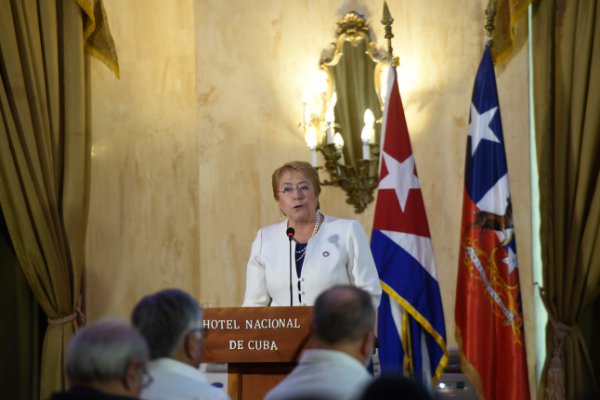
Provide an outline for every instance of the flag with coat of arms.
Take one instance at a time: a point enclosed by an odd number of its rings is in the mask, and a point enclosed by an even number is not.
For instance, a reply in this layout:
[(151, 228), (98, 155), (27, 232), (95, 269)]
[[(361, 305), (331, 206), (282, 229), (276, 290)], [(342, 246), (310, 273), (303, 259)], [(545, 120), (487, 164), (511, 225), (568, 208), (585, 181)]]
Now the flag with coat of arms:
[(396, 68), (390, 66), (381, 136), (380, 168), (377, 198), (371, 240), (371, 248), (383, 289), (383, 293), (378, 312), (379, 359), (382, 372), (403, 371), (405, 376), (411, 376), (428, 386), (437, 382), (447, 362), (447, 356), (444, 316), (432, 244), (420, 185), (410, 142), (407, 125), (398, 86)]
[(521, 300), (512, 207), (503, 133), (493, 64), (490, 48), (486, 46), (477, 74), (473, 90), (465, 162), (464, 188), (455, 311), (456, 337), (460, 352), (462, 369), (476, 387), (481, 399), (529, 399), (529, 391)]

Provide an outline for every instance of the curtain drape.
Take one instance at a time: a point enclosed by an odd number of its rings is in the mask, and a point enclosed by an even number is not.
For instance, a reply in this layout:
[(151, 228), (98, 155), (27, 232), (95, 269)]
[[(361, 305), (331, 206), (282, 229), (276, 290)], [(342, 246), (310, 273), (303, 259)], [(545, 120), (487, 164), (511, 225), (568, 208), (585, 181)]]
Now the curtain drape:
[[(597, 0), (542, 0), (534, 3), (532, 26), (534, 97), (540, 195), (541, 241), (543, 269), (543, 297), (549, 316), (547, 328), (547, 358), (539, 391), (547, 398), (563, 399), (598, 398), (599, 394), (589, 353), (589, 342), (582, 333), (583, 315), (593, 316), (589, 311), (600, 292), (600, 39), (600, 6)], [(591, 322), (597, 326), (599, 321)]]
[[(41, 365), (41, 398), (47, 398), (51, 392), (65, 388), (63, 361), (67, 342), (82, 320), (79, 303), (84, 262), (84, 247), (89, 198), (90, 140), (89, 67), (85, 51), (105, 55), (104, 62), (111, 67), (110, 55), (94, 42), (113, 44), (110, 36), (103, 42), (94, 33), (108, 30), (101, 1), (47, 0), (8, 0), (1, 3), (0, 18), (0, 201), (17, 258), (34, 296), (48, 318), (49, 324), (44, 337)], [(117, 68), (116, 53), (112, 66)]]
[(519, 41), (515, 33), (515, 26), (518, 22), (527, 12), (528, 7), (532, 0), (489, 0), (488, 9), (493, 13), (495, 10), (494, 21), (494, 32), (493, 45), (491, 49), (495, 64), (503, 63), (513, 54), (515, 50), (525, 43), (524, 39)]
[(2, 357), (0, 364), (0, 391), (4, 398), (27, 400), (37, 399), (39, 395), (40, 333), (40, 310), (22, 272), (9, 236), (2, 211), (0, 208), (0, 313), (3, 317), (3, 322), (0, 326), (0, 353)]

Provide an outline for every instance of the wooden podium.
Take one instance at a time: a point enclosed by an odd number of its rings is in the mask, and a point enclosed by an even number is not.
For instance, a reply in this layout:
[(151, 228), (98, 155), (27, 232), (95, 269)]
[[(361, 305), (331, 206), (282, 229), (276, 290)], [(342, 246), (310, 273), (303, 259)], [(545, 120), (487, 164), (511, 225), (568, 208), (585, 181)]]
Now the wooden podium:
[(262, 400), (267, 391), (283, 379), (294, 367), (303, 349), (309, 346), (312, 307), (235, 307), (231, 308), (205, 308), (203, 325), (207, 330), (203, 339), (204, 353), (202, 363), (228, 363), (228, 392), (233, 400)]

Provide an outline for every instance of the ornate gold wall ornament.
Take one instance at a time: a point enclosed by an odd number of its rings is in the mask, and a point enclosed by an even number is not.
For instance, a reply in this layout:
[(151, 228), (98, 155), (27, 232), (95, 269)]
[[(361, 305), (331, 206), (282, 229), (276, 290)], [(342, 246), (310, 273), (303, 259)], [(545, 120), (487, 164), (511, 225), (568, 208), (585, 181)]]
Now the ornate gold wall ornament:
[(341, 21), (337, 22), (338, 27), (336, 32), (338, 36), (338, 38), (345, 34), (344, 39), (349, 42), (355, 44), (358, 40), (367, 39), (368, 42), (369, 32), (369, 28), (366, 19), (361, 15), (353, 11), (351, 11), (344, 16)]
[[(313, 163), (319, 171), (326, 172), (328, 177), (320, 182), (326, 186), (339, 186), (347, 193), (347, 203), (354, 205), (355, 213), (361, 213), (374, 199), (374, 191), (378, 184), (379, 144), (379, 135), (383, 106), (381, 87), (381, 78), (390, 58), (387, 52), (378, 50), (376, 43), (371, 40), (368, 21), (359, 13), (350, 11), (338, 22), (337, 35), (333, 51), (321, 58), (320, 67), (327, 77), (326, 91), (321, 95), (323, 104), (321, 116), (314, 118), (305, 118), (304, 129), (312, 156)], [(375, 122), (370, 130), (372, 135), (364, 136), (367, 118), (365, 112), (368, 108)], [(316, 151), (322, 154), (324, 161), (324, 166), (316, 166)], [(392, 21), (384, 16), (384, 20)]]

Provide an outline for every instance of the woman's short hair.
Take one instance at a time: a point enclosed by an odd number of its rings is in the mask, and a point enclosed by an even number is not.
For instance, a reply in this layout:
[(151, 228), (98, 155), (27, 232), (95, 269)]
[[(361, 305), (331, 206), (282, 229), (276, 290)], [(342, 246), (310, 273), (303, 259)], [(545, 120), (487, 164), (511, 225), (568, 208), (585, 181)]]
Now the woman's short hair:
[(179, 289), (165, 289), (153, 294), (143, 297), (135, 307), (132, 313), (131, 319), (133, 324), (145, 338), (148, 344), (151, 360), (163, 357), (172, 357), (182, 344), (185, 337), (192, 329), (200, 329), (202, 322), (202, 310), (197, 301), (189, 294)]
[(279, 188), (281, 177), (285, 171), (296, 171), (301, 173), (309, 180), (313, 187), (317, 196), (321, 193), (321, 188), (317, 171), (310, 163), (302, 161), (292, 161), (284, 164), (273, 172), (272, 177), (272, 187), (275, 200), (279, 200)]
[(129, 364), (135, 362), (145, 365), (149, 357), (147, 346), (145, 340), (136, 329), (124, 321), (114, 318), (104, 318), (93, 324), (85, 327), (76, 332), (69, 342), (66, 361), (66, 374), (72, 384), (82, 384), (99, 381), (106, 381), (123, 376)]

